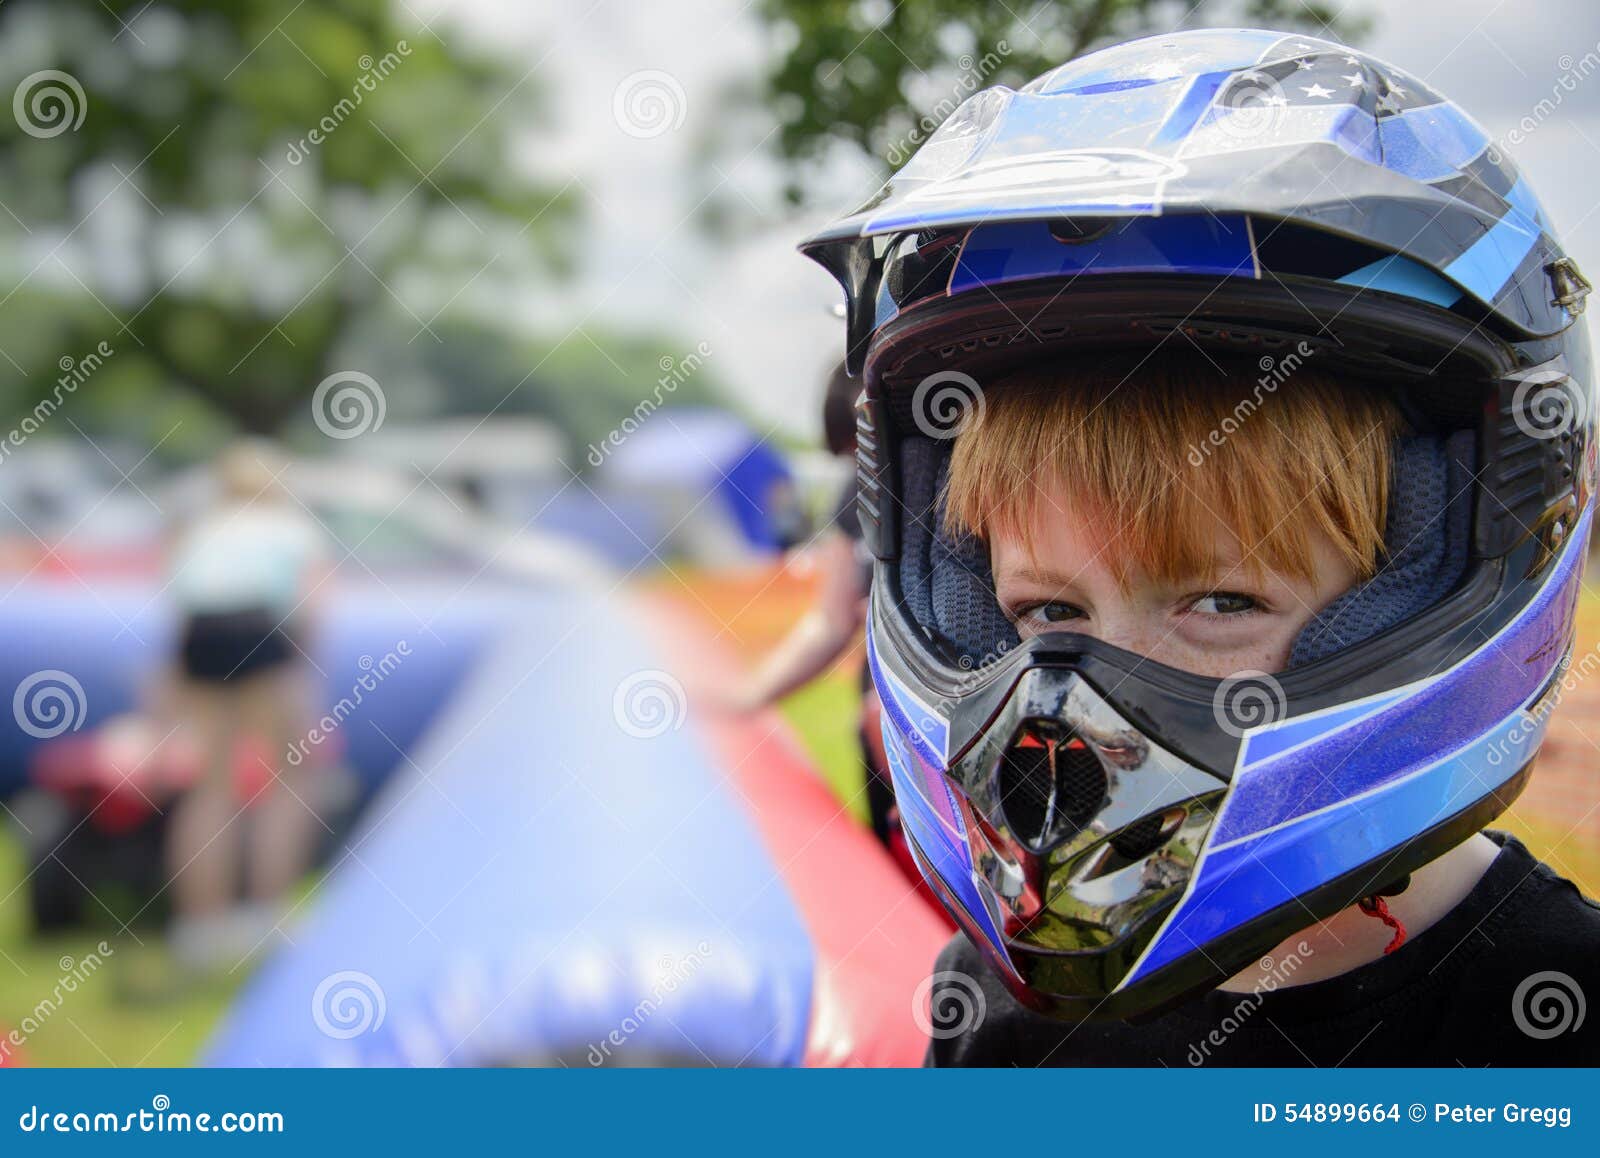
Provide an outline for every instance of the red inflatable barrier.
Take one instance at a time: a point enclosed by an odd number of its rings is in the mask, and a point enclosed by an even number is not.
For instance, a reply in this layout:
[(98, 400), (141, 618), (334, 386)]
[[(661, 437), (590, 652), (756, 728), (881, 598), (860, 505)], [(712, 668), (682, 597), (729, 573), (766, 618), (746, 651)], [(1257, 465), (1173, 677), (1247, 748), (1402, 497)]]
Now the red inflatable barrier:
[[(805, 1062), (814, 1066), (919, 1066), (926, 1048), (926, 984), (937, 953), (950, 934), (948, 926), (871, 834), (851, 817), (824, 782), (779, 713), (770, 710), (747, 716), (699, 710), (695, 716), (762, 834), (782, 877), (771, 888), (786, 890), (805, 919), (816, 948), (815, 985)], [(662, 600), (659, 614), (649, 615), (673, 670), (708, 679), (733, 676), (734, 660), (676, 606)]]

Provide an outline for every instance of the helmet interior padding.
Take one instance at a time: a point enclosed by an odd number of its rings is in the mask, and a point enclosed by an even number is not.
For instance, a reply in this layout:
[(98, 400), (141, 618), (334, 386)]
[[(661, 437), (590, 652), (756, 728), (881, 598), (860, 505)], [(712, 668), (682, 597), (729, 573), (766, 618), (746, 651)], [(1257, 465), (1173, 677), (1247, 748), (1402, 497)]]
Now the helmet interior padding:
[(1471, 495), (1473, 479), (1473, 431), (1459, 431), (1447, 437), (1430, 435), (1399, 439), (1385, 527), (1385, 555), (1375, 576), (1332, 601), (1299, 633), (1290, 656), (1290, 668), (1306, 665), (1387, 631), (1438, 603), (1458, 584), (1466, 568), (1471, 535)]

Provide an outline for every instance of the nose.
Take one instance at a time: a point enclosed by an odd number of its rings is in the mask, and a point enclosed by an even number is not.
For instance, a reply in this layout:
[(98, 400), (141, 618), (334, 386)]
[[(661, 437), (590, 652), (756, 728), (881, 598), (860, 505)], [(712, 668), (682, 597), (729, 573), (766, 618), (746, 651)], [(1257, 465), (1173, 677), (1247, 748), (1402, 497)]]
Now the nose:
[(1137, 655), (1159, 662), (1167, 662), (1173, 652), (1171, 635), (1159, 616), (1143, 612), (1136, 608), (1116, 608), (1108, 611), (1101, 609), (1097, 623), (1092, 626), (1091, 633), (1105, 642)]

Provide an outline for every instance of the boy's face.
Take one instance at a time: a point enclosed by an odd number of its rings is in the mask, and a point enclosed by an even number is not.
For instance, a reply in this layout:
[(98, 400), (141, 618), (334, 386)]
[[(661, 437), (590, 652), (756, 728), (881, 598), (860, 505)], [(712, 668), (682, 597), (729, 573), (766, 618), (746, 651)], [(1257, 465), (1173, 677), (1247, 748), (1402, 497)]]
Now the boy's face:
[(1053, 630), (1083, 633), (1172, 667), (1215, 679), (1246, 670), (1278, 672), (1286, 668), (1295, 638), (1318, 611), (1356, 584), (1357, 574), (1324, 537), (1315, 542), (1315, 578), (1306, 581), (1248, 565), (1236, 540), (1219, 521), (1214, 528), (1217, 564), (1212, 574), (1193, 575), (1174, 585), (1135, 572), (1120, 584), (1109, 554), (1117, 548), (1089, 530), (1090, 523), (1045, 501), (1024, 536), (996, 533), (990, 539), (990, 556), (1000, 603), (1024, 639)]

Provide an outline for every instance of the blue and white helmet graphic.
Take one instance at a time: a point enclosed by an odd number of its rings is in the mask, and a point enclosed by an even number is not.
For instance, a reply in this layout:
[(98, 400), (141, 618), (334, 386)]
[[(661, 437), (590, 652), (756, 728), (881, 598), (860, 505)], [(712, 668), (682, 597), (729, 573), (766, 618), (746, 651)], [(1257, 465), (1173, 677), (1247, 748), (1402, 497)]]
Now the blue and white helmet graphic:
[[(973, 95), (871, 200), (802, 244), (846, 290), (849, 367), (865, 379), (858, 443), (861, 523), (875, 562), (868, 645), (901, 816), (920, 866), (947, 908), (1025, 1003), (1067, 1018), (1127, 1018), (1169, 1006), (1219, 982), (1296, 931), (1403, 880), (1503, 812), (1523, 786), (1563, 679), (1592, 513), (1595, 467), (1589, 355), (1579, 316), (1589, 287), (1520, 172), (1473, 120), (1418, 78), (1336, 42), (1259, 30), (1203, 30), (1140, 39), (1066, 63), (1017, 90), (995, 88)], [(1212, 680), (1166, 667), (1084, 635), (1045, 634), (1021, 641), (998, 608), (983, 545), (945, 537), (938, 506), (951, 440), (925, 408), (940, 387), (1088, 348), (1155, 349), (1179, 335), (1200, 348), (1262, 357), (1305, 346), (1327, 367), (1393, 391), (1416, 431), (1397, 445), (1385, 554), (1377, 574), (1324, 609), (1297, 639), (1289, 669), (1263, 680)]]

